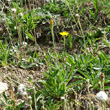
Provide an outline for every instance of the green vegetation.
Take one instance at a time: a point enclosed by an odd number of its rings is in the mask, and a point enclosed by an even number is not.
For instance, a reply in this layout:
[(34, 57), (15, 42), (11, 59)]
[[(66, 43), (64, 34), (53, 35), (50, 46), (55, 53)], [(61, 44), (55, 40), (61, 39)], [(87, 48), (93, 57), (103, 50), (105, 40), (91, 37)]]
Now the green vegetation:
[[(0, 71), (0, 80), (5, 82), (10, 85), (9, 90), (2, 93), (0, 106), (0, 110), (83, 110), (94, 110), (98, 109), (105, 110), (110, 107), (110, 103), (107, 101), (103, 102), (95, 98), (97, 92), (102, 91), (109, 93), (110, 91), (110, 39), (110, 0), (50, 0), (41, 4), (40, 5), (41, 1), (36, 2), (36, 0), (31, 1), (21, 0), (5, 0), (7, 1), (0, 0), (0, 66), (2, 71)], [(19, 90), (19, 85), (23, 83), (26, 87), (25, 93), (20, 94), (18, 90), (22, 91), (23, 87)], [(38, 8), (36, 3), (40, 4)], [(25, 70), (26, 74), (23, 73)], [(39, 76), (36, 74), (39, 73)], [(20, 73), (16, 73), (20, 71)]]

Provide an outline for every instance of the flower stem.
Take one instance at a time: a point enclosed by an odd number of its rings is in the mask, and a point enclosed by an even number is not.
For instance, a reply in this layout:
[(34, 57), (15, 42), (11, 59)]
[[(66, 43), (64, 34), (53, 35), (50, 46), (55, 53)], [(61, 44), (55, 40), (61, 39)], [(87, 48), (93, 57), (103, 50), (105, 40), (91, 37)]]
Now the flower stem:
[(53, 26), (53, 22), (51, 20), (51, 32), (52, 38), (54, 49), (55, 51), (55, 44), (54, 37)]
[(65, 49), (65, 42), (66, 44), (65, 36), (63, 37), (64, 39), (64, 51)]

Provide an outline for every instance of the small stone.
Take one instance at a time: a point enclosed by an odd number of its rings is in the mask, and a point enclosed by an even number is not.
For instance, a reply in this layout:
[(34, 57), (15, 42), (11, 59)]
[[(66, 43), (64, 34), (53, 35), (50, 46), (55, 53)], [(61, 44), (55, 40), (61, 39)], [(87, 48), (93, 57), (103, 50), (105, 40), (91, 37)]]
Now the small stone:
[(7, 90), (8, 90), (8, 84), (6, 83), (0, 82), (0, 94), (1, 94)]
[(96, 96), (97, 100), (104, 102), (107, 101), (108, 97), (106, 93), (103, 91), (101, 91), (97, 93)]

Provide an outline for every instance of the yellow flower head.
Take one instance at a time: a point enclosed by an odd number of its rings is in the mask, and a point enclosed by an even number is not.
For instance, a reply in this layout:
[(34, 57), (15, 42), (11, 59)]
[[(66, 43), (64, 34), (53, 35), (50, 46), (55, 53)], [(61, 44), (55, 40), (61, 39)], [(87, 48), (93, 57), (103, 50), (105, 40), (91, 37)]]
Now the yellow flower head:
[(51, 26), (52, 25), (54, 24), (53, 19), (50, 20), (50, 21)]
[(64, 36), (68, 36), (69, 33), (65, 31), (63, 32), (58, 33), (63, 36), (64, 38)]

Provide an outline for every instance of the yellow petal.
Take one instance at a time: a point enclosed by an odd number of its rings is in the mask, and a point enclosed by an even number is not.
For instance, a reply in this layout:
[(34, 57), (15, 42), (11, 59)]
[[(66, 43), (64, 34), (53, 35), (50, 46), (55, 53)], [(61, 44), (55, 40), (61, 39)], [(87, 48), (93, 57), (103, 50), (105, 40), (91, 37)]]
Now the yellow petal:
[(58, 33), (63, 36), (68, 36), (69, 33), (65, 31), (63, 32)]

